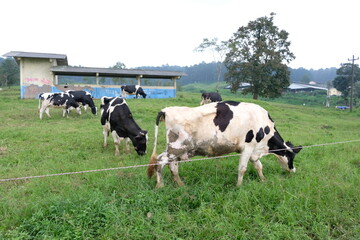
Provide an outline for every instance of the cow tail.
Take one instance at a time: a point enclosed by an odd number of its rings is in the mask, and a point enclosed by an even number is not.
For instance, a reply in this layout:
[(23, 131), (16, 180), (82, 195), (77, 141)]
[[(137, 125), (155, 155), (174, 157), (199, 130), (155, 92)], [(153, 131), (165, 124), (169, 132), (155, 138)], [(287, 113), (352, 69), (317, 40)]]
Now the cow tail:
[(38, 111), (40, 111), (41, 106), (41, 102), (42, 94), (43, 93), (39, 94), (39, 102)]
[(148, 177), (150, 178), (153, 176), (156, 162), (157, 162), (157, 158), (156, 149), (157, 143), (158, 129), (160, 120), (164, 120), (165, 118), (165, 112), (160, 111), (157, 116), (156, 121), (154, 139), (154, 145), (152, 154), (150, 159), (149, 164), (147, 171)]

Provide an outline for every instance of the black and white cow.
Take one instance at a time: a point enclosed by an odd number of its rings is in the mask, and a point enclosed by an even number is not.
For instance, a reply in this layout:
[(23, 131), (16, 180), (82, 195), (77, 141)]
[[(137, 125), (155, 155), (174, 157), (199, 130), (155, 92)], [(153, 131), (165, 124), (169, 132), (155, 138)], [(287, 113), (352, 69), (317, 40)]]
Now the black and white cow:
[(107, 147), (107, 137), (111, 131), (114, 140), (115, 148), (115, 155), (119, 155), (119, 145), (122, 140), (126, 138), (126, 150), (129, 151), (128, 141), (131, 140), (136, 151), (140, 155), (145, 155), (148, 136), (147, 135), (147, 131), (140, 128), (133, 118), (130, 110), (125, 100), (121, 98), (117, 97), (102, 97), (100, 109), (101, 109), (101, 123), (103, 127), (104, 142), (103, 147)]
[(144, 97), (142, 98), (146, 98), (147, 95), (139, 85), (125, 85), (121, 86), (121, 88), (122, 91), (121, 96), (124, 98), (126, 98), (127, 95), (135, 95), (137, 99), (139, 94), (140, 95)]
[(218, 102), (222, 101), (222, 99), (219, 93), (213, 92), (209, 92), (211, 93), (202, 93), (201, 98), (200, 106), (201, 105), (202, 105), (212, 102)]
[[(241, 185), (249, 160), (253, 163), (261, 180), (265, 179), (262, 170), (262, 165), (259, 159), (263, 156), (269, 154), (274, 154), (283, 168), (290, 172), (295, 172), (295, 168), (293, 162), (295, 155), (301, 150), (301, 146), (295, 148), (290, 142), (285, 142), (277, 131), (271, 118), (266, 110), (255, 104), (230, 101), (223, 101), (225, 102), (212, 103), (197, 107), (192, 108), (186, 107), (168, 107), (161, 110), (156, 119), (154, 148), (148, 169), (148, 176), (151, 177), (156, 169), (157, 179), (157, 183), (156, 187), (163, 187), (163, 180), (162, 171), (164, 166), (168, 164), (174, 180), (179, 186), (184, 185), (178, 174), (178, 161), (182, 160), (186, 160), (195, 155), (208, 156), (218, 156), (234, 152), (241, 153), (239, 161), (237, 186)], [(156, 149), (159, 120), (165, 120), (167, 139), (167, 147), (166, 151), (157, 156)]]
[(97, 113), (97, 109), (95, 106), (92, 95), (89, 92), (81, 90), (68, 90), (66, 92), (72, 95), (76, 102), (81, 103), (83, 106), (85, 111), (86, 111), (86, 107), (89, 106), (91, 110), (91, 111), (95, 116)]
[(44, 110), (48, 117), (51, 117), (49, 111), (49, 107), (56, 107), (63, 108), (63, 117), (67, 116), (68, 118), (68, 115), (71, 109), (76, 109), (79, 115), (81, 114), (81, 110), (79, 105), (75, 100), (71, 94), (63, 92), (59, 93), (43, 93), (39, 94), (39, 116), (41, 120)]

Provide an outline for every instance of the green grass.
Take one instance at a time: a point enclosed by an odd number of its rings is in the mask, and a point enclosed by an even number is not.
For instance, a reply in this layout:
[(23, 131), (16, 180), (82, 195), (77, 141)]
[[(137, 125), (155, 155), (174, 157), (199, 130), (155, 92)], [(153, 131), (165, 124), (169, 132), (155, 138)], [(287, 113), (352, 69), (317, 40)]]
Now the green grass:
[[(187, 163), (181, 164), (180, 175), (185, 183), (184, 187), (178, 187), (173, 183), (168, 168), (164, 170), (165, 185), (164, 189), (155, 189), (155, 179), (146, 179), (146, 168), (139, 168), (14, 181), (0, 183), (0, 239), (360, 239), (360, 142), (319, 147), (304, 148), (295, 159), (296, 174), (290, 175), (283, 171), (273, 156), (262, 158), (266, 182), (260, 182), (254, 169), (250, 164), (240, 188), (236, 188), (238, 157)], [(122, 154), (114, 157), (114, 146), (109, 136), (107, 149), (102, 148), (102, 129), (99, 117), (87, 112), (79, 116), (72, 112), (69, 119), (61, 118), (61, 109), (51, 109), (52, 118), (45, 117), (40, 121), (37, 110), (38, 101), (34, 99), (20, 100), (18, 87), (0, 91), (0, 179), (144, 164), (148, 162), (153, 144), (155, 117), (161, 108), (174, 105), (197, 106), (200, 101), (200, 93), (179, 92), (176, 99), (131, 99), (127, 101), (138, 124), (149, 132), (148, 154), (140, 158), (133, 149), (127, 154), (123, 143), (120, 148)], [(296, 145), (310, 145), (356, 139), (360, 139), (360, 113), (357, 109), (352, 113), (331, 108), (315, 107), (260, 101), (253, 101), (267, 109), (277, 124), (277, 128), (284, 139), (290, 140)], [(159, 134), (158, 153), (165, 149), (165, 130), (162, 122)], [(224, 100), (249, 101), (239, 95), (224, 94)]]
[[(272, 99), (262, 98), (260, 96), (260, 100), (272, 102), (291, 104), (295, 105), (312, 106), (310, 107), (319, 106), (325, 106), (326, 100), (326, 91), (314, 91), (312, 92), (299, 92), (297, 93), (285, 92), (281, 97)], [(179, 87), (184, 91), (195, 93), (200, 93), (201, 91), (212, 92), (216, 91), (217, 83), (206, 84), (198, 83), (194, 83)], [(240, 90), (235, 94), (231, 93), (229, 89), (223, 89), (230, 84), (222, 81), (219, 85), (219, 92), (223, 98), (229, 98), (240, 97), (245, 100), (248, 101), (252, 99), (252, 95), (250, 94), (243, 95)], [(346, 105), (341, 97), (335, 96), (330, 96), (330, 106), (333, 108), (338, 105)]]

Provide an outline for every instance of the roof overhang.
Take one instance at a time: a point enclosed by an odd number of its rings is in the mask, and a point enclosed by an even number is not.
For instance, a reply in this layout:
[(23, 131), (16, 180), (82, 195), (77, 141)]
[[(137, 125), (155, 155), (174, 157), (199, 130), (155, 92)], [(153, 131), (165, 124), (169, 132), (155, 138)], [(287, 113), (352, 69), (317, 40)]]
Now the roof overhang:
[(100, 68), (80, 67), (62, 66), (56, 66), (49, 69), (56, 75), (80, 76), (90, 76), (113, 77), (121, 77), (138, 78), (136, 77), (147, 78), (170, 79), (186, 76), (186, 74), (182, 72), (174, 71), (164, 71), (150, 70), (128, 69), (122, 69)]
[(26, 52), (16, 51), (12, 51), (3, 55), (5, 57), (14, 57), (14, 58), (19, 64), (19, 58), (30, 58), (49, 59), (56, 59), (59, 66), (68, 65), (67, 56), (63, 54), (44, 53)]

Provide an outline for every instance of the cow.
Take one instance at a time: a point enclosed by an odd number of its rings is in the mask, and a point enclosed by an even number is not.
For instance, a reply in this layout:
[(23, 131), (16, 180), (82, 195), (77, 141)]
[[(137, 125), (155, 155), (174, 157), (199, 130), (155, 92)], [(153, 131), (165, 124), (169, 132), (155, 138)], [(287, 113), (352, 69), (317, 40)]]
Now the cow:
[[(237, 186), (241, 185), (247, 166), (249, 160), (253, 163), (261, 180), (265, 180), (262, 170), (262, 165), (259, 159), (263, 156), (269, 154), (274, 154), (283, 168), (290, 172), (295, 172), (296, 170), (293, 164), (294, 157), (303, 147), (295, 147), (289, 142), (285, 142), (276, 129), (273, 121), (266, 110), (256, 104), (230, 101), (211, 103), (193, 108), (187, 107), (168, 107), (161, 110), (158, 114), (156, 119), (154, 147), (148, 168), (148, 175), (150, 179), (156, 169), (157, 181), (156, 188), (164, 187), (162, 172), (165, 165), (168, 164), (174, 180), (180, 187), (184, 184), (180, 178), (178, 172), (178, 163), (182, 160), (187, 160), (194, 155), (209, 156), (218, 156), (234, 152), (241, 153), (239, 161), (238, 172)], [(167, 145), (166, 151), (156, 156), (156, 149), (159, 121), (165, 121)]]
[(121, 92), (121, 97), (125, 98), (128, 95), (135, 95), (137, 99), (139, 94), (140, 95), (144, 98), (146, 98), (147, 95), (139, 85), (123, 85), (122, 87), (121, 85), (122, 94)]
[(209, 92), (211, 93), (202, 93), (201, 98), (200, 106), (201, 105), (202, 105), (212, 102), (218, 102), (222, 101), (222, 99), (219, 93), (213, 92)]
[(104, 140), (103, 147), (107, 147), (107, 137), (110, 131), (113, 137), (115, 146), (115, 155), (119, 155), (119, 145), (122, 140), (126, 138), (126, 150), (129, 151), (128, 142), (131, 140), (136, 151), (140, 155), (145, 155), (148, 136), (147, 135), (147, 131), (140, 128), (133, 118), (130, 110), (125, 100), (119, 97), (102, 97), (101, 100), (100, 111), (101, 109), (101, 124), (103, 127), (103, 132)]
[(89, 92), (81, 90), (77, 91), (73, 90), (67, 90), (66, 92), (72, 95), (76, 102), (80, 103), (83, 105), (85, 112), (88, 105), (89, 106), (91, 110), (91, 111), (95, 116), (97, 113), (97, 109), (95, 106), (92, 95)]
[(81, 110), (79, 104), (76, 102), (71, 94), (64, 92), (60, 92), (62, 93), (43, 93), (39, 94), (39, 116), (41, 120), (44, 110), (48, 117), (51, 117), (49, 111), (49, 107), (56, 107), (63, 108), (63, 117), (67, 116), (68, 118), (68, 115), (71, 109), (76, 109), (76, 110), (79, 115), (81, 114)]

